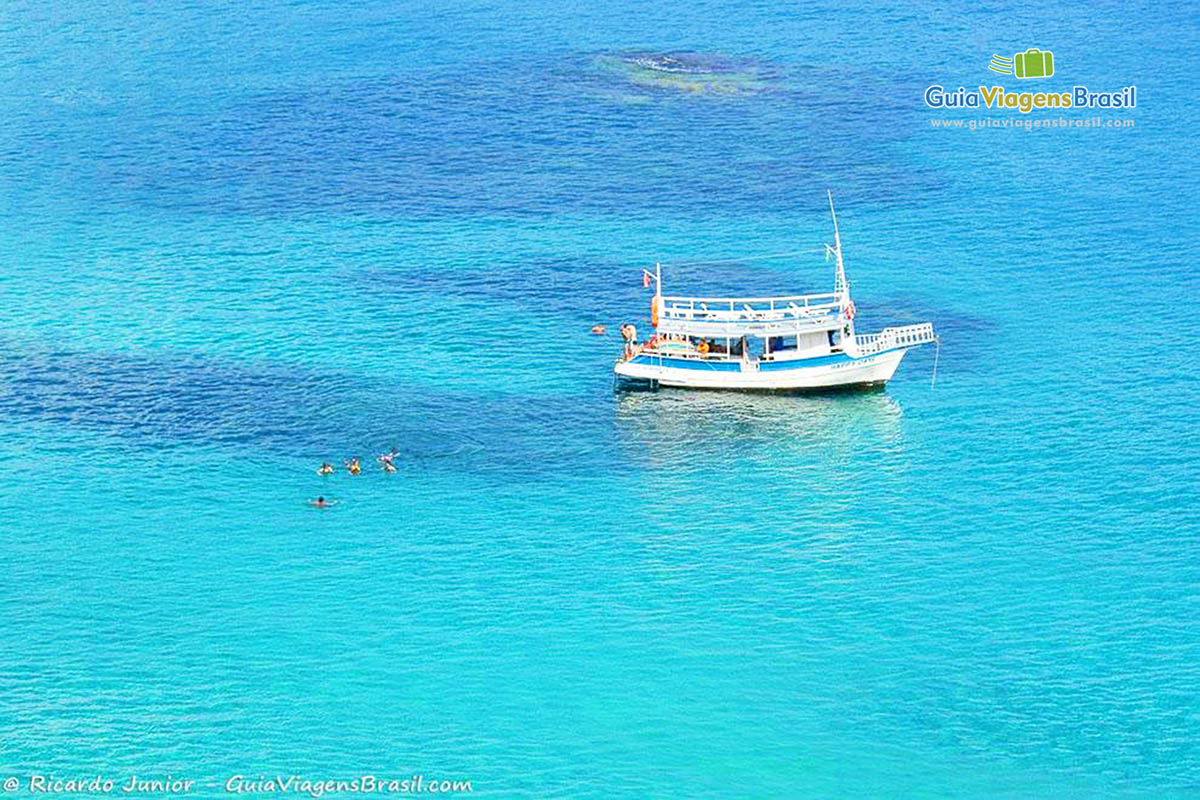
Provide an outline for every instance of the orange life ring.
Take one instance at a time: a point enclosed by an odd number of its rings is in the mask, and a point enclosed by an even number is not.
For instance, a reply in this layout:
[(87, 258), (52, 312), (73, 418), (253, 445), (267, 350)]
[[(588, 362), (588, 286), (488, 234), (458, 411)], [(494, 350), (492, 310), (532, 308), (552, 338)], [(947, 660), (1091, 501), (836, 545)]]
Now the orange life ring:
[(650, 312), (650, 316), (652, 327), (657, 328), (659, 323), (659, 315), (658, 302), (659, 298), (656, 294), (651, 300)]
[(710, 349), (709, 345), (706, 340), (701, 340), (697, 346), (697, 350), (701, 355), (705, 355), (709, 353)]

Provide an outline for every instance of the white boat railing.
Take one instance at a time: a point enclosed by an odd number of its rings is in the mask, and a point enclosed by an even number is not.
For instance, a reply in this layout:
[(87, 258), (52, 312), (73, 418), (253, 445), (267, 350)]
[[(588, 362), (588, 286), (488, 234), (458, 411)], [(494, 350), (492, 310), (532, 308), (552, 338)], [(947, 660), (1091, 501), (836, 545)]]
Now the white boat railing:
[(721, 298), (662, 296), (661, 316), (669, 319), (712, 322), (726, 322), (743, 320), (770, 321), (796, 319), (836, 312), (839, 307), (839, 297), (836, 293), (824, 294), (769, 297)]
[(855, 341), (860, 357), (900, 347), (914, 346), (933, 342), (937, 339), (933, 329), (932, 323), (922, 323), (914, 325), (884, 328), (879, 334), (856, 335)]

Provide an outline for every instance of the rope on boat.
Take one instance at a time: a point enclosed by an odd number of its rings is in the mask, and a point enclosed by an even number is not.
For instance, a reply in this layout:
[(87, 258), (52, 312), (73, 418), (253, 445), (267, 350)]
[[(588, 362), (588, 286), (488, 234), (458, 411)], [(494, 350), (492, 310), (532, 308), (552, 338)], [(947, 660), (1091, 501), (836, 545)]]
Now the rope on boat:
[(931, 390), (934, 388), (936, 380), (936, 376), (939, 358), (940, 356), (940, 337), (935, 336), (935, 360), (931, 376)]
[(785, 253), (762, 255), (720, 260), (703, 260), (685, 261), (663, 262), (661, 266), (669, 266), (674, 267), (740, 263), (783, 258), (822, 253), (826, 252), (825, 248), (797, 251)]

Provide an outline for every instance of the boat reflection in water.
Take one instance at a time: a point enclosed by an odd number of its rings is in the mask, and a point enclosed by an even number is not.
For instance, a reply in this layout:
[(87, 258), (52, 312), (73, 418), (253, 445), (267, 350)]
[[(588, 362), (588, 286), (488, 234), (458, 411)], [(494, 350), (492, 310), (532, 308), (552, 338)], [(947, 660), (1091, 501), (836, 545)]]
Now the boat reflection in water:
[(848, 563), (865, 558), (871, 547), (889, 535), (878, 527), (886, 515), (864, 520), (862, 508), (891, 508), (897, 498), (910, 494), (913, 473), (906, 447), (901, 406), (884, 391), (794, 396), (790, 395), (704, 392), (683, 389), (623, 392), (616, 396), (616, 426), (621, 456), (632, 482), (625, 535), (667, 565), (658, 577), (664, 584), (691, 578), (704, 564), (737, 562), (737, 570), (760, 570), (763, 575), (780, 569), (810, 571), (822, 563)]
[(882, 390), (800, 395), (709, 392), (667, 389), (655, 391), (622, 390), (617, 394), (616, 411), (620, 438), (630, 449), (626, 456), (635, 461), (650, 459), (650, 468), (704, 472), (757, 464), (778, 470), (825, 470), (871, 454), (896, 456), (902, 452), (902, 407)]

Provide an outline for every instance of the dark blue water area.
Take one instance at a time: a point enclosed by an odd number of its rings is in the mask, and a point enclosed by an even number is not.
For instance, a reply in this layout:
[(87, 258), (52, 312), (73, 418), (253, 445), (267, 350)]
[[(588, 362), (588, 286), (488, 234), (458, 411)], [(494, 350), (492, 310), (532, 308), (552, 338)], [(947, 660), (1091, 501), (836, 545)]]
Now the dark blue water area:
[[(198, 356), (55, 350), (9, 346), (0, 349), (0, 361), (5, 377), (0, 387), (0, 418), (15, 428), (27, 423), (43, 423), (104, 433), (136, 447), (161, 448), (207, 445), (248, 452), (334, 461), (356, 454), (368, 457), (396, 446), (403, 464), (491, 475), (494, 479), (527, 481), (562, 470), (585, 476), (606, 463), (596, 451), (612, 451), (615, 440), (611, 415), (596, 414), (593, 402), (581, 397), (551, 398), (444, 391), (357, 376), (267, 365), (255, 367), (224, 363)], [(550, 427), (564, 432), (559, 440), (545, 436)]]
[[(636, 284), (640, 268), (630, 264), (546, 255), (522, 257), (502, 256), (477, 269), (400, 269), (378, 268), (345, 271), (340, 280), (364, 294), (402, 308), (428, 297), (451, 297), (483, 304), (499, 302), (548, 319), (548, 325), (570, 339), (564, 346), (567, 359), (575, 357), (580, 330), (592, 320), (609, 323), (632, 322), (648, 334), (646, 321), (651, 294)], [(979, 365), (997, 329), (996, 323), (983, 316), (972, 314), (934, 296), (874, 297), (855, 318), (860, 331), (874, 331), (890, 325), (905, 325), (937, 319), (939, 333), (955, 344), (946, 354), (951, 366)], [(750, 262), (715, 262), (696, 261), (668, 267), (673, 280), (684, 286), (703, 286), (705, 296), (769, 296), (780, 293), (782, 280), (797, 281), (797, 276), (761, 268)], [(502, 326), (490, 333), (502, 337), (521, 335), (519, 328)], [(581, 320), (580, 309), (586, 309), (590, 316)], [(822, 287), (807, 287), (820, 292)]]
[[(618, 266), (550, 258), (498, 265), (474, 274), (434, 270), (373, 270), (349, 273), (344, 280), (373, 300), (404, 305), (431, 296), (507, 304), (544, 315), (569, 336), (564, 355), (588, 375), (580, 390), (552, 395), (433, 387), (405, 380), (402, 368), (389, 378), (269, 363), (249, 364), (178, 351), (65, 350), (9, 340), (0, 350), (4, 379), (0, 386), (0, 417), (17, 426), (29, 422), (73, 426), (117, 436), (135, 446), (165, 448), (199, 444), (318, 459), (379, 452), (396, 445), (406, 462), (490, 475), (497, 480), (518, 482), (567, 472), (582, 476), (608, 471), (618, 455), (627, 464), (643, 457), (620, 452), (620, 424), (613, 412), (620, 402), (603, 351), (619, 347), (613, 339), (584, 336), (576, 310), (589, 305), (599, 318), (620, 319), (617, 314), (648, 301), (648, 293), (610, 275), (630, 272)], [(991, 323), (924, 298), (883, 298), (858, 316), (863, 330), (933, 318), (954, 346), (938, 356), (941, 369), (966, 375), (986, 370)], [(693, 264), (676, 269), (685, 279), (702, 278), (715, 292), (745, 290), (748, 273), (764, 284), (750, 289), (768, 290), (771, 278), (740, 266)], [(931, 349), (911, 354), (908, 366), (918, 375), (928, 374), (934, 354)], [(514, 369), (523, 357), (509, 347), (497, 353)], [(527, 369), (558, 370), (564, 366), (543, 362)], [(518, 339), (520, 331), (499, 329), (496, 335)]]
[(130, 206), (225, 214), (324, 212), (428, 218), (452, 215), (538, 215), (554, 213), (619, 213), (635, 218), (665, 211), (698, 215), (754, 209), (765, 213), (808, 205), (833, 184), (848, 203), (912, 203), (944, 186), (944, 176), (897, 157), (895, 148), (924, 121), (900, 89), (913, 79), (763, 62), (753, 92), (727, 94), (639, 84), (623, 71), (597, 65), (622, 54), (582, 53), (568, 56), (483, 61), (455, 70), (255, 89), (213, 106), (178, 102), (158, 115), (115, 103), (61, 124), (70, 138), (85, 139), (92, 152), (83, 166), (94, 181), (98, 199)]

